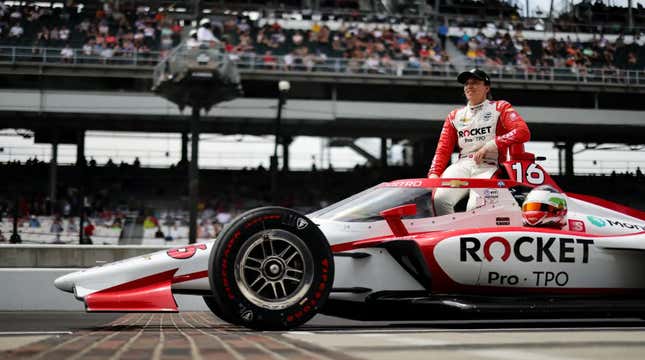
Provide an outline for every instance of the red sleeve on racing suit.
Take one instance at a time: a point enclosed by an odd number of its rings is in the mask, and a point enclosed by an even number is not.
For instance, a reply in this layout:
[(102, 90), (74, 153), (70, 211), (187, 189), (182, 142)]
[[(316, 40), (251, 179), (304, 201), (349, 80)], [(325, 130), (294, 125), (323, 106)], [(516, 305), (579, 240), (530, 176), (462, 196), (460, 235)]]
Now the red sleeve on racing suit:
[(444, 122), (442, 131), (439, 139), (434, 157), (430, 168), (428, 172), (428, 176), (435, 174), (439, 176), (443, 173), (446, 168), (457, 141), (457, 133), (452, 121), (455, 117), (458, 109), (455, 109), (447, 116)]
[(501, 162), (506, 160), (506, 155), (508, 147), (513, 144), (528, 142), (530, 138), (530, 132), (527, 125), (524, 120), (507, 101), (496, 101), (496, 110), (500, 113), (498, 121), (495, 142), (498, 148), (499, 160)]

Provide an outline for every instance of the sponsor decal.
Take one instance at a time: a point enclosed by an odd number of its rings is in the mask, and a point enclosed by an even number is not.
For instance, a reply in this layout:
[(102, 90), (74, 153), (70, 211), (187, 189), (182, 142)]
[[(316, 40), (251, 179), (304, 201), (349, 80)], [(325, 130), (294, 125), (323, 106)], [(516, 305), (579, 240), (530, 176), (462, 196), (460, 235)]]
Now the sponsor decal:
[(485, 199), (498, 199), (499, 195), (499, 191), (496, 189), (485, 189), (484, 191), (484, 195)]
[(384, 185), (384, 186), (389, 187), (421, 187), (422, 185), (422, 181), (420, 180), (416, 180), (412, 181), (408, 180), (403, 180), (401, 181), (396, 181), (385, 184)]
[(585, 225), (583, 221), (570, 219), (568, 221), (569, 228), (571, 231), (582, 232), (586, 232), (586, 230)]
[(466, 181), (460, 180), (451, 180), (449, 181), (444, 181), (440, 184), (443, 186), (448, 186), (453, 188), (464, 187), (469, 185), (470, 184)]
[(594, 216), (589, 215), (587, 218), (592, 224), (598, 227), (602, 227), (606, 226), (606, 222), (602, 219)]
[(491, 120), (492, 119), (492, 115), (494, 115), (490, 112), (488, 112), (483, 115), (483, 121), (486, 121), (487, 122)]
[[(522, 236), (512, 242), (513, 244), (505, 238), (500, 236), (494, 236), (483, 241), (475, 237), (460, 237), (460, 262), (466, 262), (470, 261), (483, 262), (482, 257), (489, 262), (502, 260), (504, 262), (512, 257), (518, 261), (523, 262), (533, 262), (572, 263), (589, 263), (589, 246), (595, 242), (591, 239), (586, 239), (554, 236), (550, 237), (533, 236)], [(501, 248), (503, 251), (500, 257), (496, 260), (491, 251), (492, 246), (497, 249)]]
[(496, 217), (496, 225), (499, 226), (505, 226), (510, 225), (510, 217)]
[(253, 320), (254, 316), (252, 311), (250, 310), (245, 310), (240, 314), (240, 318), (245, 321), (247, 322), (251, 322)]
[(499, 182), (498, 180), (497, 186), (501, 188), (505, 187), (505, 183), (504, 182), (500, 180)]
[(458, 135), (461, 139), (461, 137), (466, 137), (473, 136), (490, 134), (491, 132), (491, 126), (487, 126), (487, 127), (476, 128), (468, 130), (462, 130), (458, 131)]
[(544, 271), (533, 271), (530, 276), (523, 277), (512, 274), (503, 274), (494, 271), (490, 271), (487, 276), (487, 283), (493, 285), (504, 285), (508, 286), (530, 284), (539, 287), (547, 287), (555, 285), (559, 287), (566, 286), (569, 280), (569, 273), (562, 271), (558, 272)]
[(303, 218), (298, 218), (297, 223), (296, 221), (296, 226), (298, 230), (301, 230), (307, 227), (308, 226), (308, 222)]
[(191, 258), (195, 254), (198, 249), (203, 250), (207, 248), (205, 244), (198, 244), (196, 245), (191, 245), (181, 248), (168, 250), (167, 255), (175, 259), (186, 259)]
[(587, 218), (591, 223), (597, 227), (603, 227), (608, 226), (614, 228), (630, 229), (631, 230), (645, 231), (645, 226), (643, 225), (636, 224), (615, 220), (588, 215)]
[(611, 219), (606, 219), (609, 226), (614, 227), (619, 227), (629, 229), (633, 229), (643, 231), (645, 231), (645, 226), (641, 225), (633, 224), (619, 221), (609, 220)]

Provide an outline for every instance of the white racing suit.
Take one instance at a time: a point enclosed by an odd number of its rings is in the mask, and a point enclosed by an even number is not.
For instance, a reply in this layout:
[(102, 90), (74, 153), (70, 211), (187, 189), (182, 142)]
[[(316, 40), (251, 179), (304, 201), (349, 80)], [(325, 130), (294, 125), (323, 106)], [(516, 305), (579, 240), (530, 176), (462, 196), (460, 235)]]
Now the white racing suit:
[[(443, 178), (491, 178), (498, 169), (498, 164), (506, 159), (507, 148), (511, 145), (517, 143), (523, 143), (529, 140), (530, 133), (525, 122), (507, 101), (494, 101), (486, 100), (482, 103), (474, 106), (467, 106), (452, 111), (445, 120), (433, 161), (429, 171), (427, 175), (435, 174)], [(437, 188), (433, 195), (433, 203), (436, 216), (453, 213), (455, 204), (468, 193), (469, 189), (459, 189)], [(460, 150), (459, 160), (447, 168), (446, 167), (456, 143)], [(487, 150), (481, 164), (476, 164), (473, 158), (474, 154), (484, 146)], [(468, 202), (467, 209), (472, 209), (475, 205), (475, 199), (472, 195)]]

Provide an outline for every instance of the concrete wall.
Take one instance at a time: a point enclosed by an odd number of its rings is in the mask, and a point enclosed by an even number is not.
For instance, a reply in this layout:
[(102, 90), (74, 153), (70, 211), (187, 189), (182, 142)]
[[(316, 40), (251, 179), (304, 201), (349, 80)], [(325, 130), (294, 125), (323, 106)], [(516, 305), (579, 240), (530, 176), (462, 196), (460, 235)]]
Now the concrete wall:
[(93, 245), (82, 246), (76, 245), (24, 245), (2, 244), (0, 247), (0, 268), (85, 268), (138, 256), (174, 247), (144, 246), (121, 245), (117, 246)]

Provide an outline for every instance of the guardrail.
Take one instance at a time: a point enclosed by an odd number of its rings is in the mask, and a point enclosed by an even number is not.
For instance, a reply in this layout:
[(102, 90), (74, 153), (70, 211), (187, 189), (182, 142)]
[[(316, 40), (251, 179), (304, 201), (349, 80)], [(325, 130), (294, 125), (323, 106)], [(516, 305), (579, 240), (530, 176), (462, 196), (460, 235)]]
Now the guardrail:
[[(220, 57), (226, 56), (235, 62), (240, 72), (253, 72), (257, 71), (272, 72), (288, 72), (300, 74), (307, 73), (364, 76), (384, 76), (398, 78), (453, 78), (462, 70), (456, 68), (451, 64), (443, 64), (421, 61), (362, 59), (330, 58), (311, 55), (303, 57), (289, 56), (268, 56), (253, 53), (231, 54), (218, 52), (213, 56)], [(524, 67), (508, 65), (502, 66), (493, 66), (479, 65), (494, 79), (551, 83), (556, 82), (584, 84), (635, 86), (645, 86), (645, 70), (635, 70), (596, 68), (586, 68)], [(73, 66), (88, 65), (113, 66), (133, 66), (154, 67), (164, 63), (164, 60), (173, 52), (165, 52), (128, 53), (110, 57), (106, 56), (87, 55), (80, 49), (74, 49), (65, 57), (59, 48), (43, 48), (0, 46), (0, 63), (19, 64), (19, 63), (60, 64)], [(475, 67), (475, 63), (467, 65)]]

